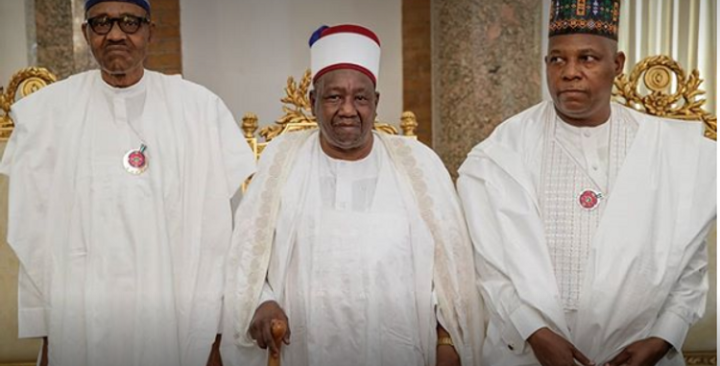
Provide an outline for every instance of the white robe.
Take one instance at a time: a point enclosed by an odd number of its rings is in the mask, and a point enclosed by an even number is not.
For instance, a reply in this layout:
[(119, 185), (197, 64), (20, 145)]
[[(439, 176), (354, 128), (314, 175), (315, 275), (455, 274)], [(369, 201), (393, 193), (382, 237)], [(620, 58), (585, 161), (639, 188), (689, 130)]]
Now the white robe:
[[(598, 365), (606, 362), (632, 342), (652, 336), (662, 337), (680, 351), (688, 327), (703, 314), (707, 287), (707, 255), (705, 238), (716, 215), (716, 144), (702, 136), (703, 124), (653, 118), (614, 104), (611, 113), (636, 122), (638, 130), (605, 204), (589, 253), (573, 330), (569, 329), (547, 246), (539, 203), (538, 188), (531, 177), (532, 163), (541, 151), (546, 129), (557, 116), (552, 104), (544, 102), (512, 118), (500, 125), (490, 137), (474, 148), (461, 168), (458, 186), (476, 253), (476, 262), (481, 288), (490, 316), (483, 356), (486, 363), (506, 366), (539, 364), (524, 339), (534, 331), (545, 326), (566, 338)], [(671, 352), (660, 364), (665, 365), (682, 365), (684, 361), (680, 355)]]
[[(261, 293), (266, 279), (289, 318), (291, 333), (290, 345), (282, 348), (283, 365), (435, 365), (436, 324), (439, 320), (452, 336), (464, 365), (477, 365), (483, 336), (482, 310), (475, 282), (471, 247), (458, 202), (449, 175), (436, 155), (423, 145), (413, 140), (376, 134), (372, 154), (363, 162), (333, 162), (337, 169), (357, 169), (350, 174), (336, 173), (336, 186), (322, 182), (328, 176), (317, 132), (302, 132), (285, 135), (273, 141), (263, 153), (259, 168), (238, 211), (236, 230), (253, 227), (254, 235), (234, 238), (228, 269), (227, 303), (235, 305), (225, 307), (222, 355), (225, 363), (231, 365), (265, 365), (267, 353), (250, 341), (247, 330), (255, 310), (262, 300)], [(366, 182), (358, 185), (353, 199), (347, 199), (354, 180)], [(432, 295), (433, 289), (437, 295), (437, 316)], [(227, 337), (232, 331), (236, 338)]]
[[(20, 260), (19, 317), (20, 337), (49, 336), (49, 364), (62, 366), (103, 365), (205, 365), (218, 328), (221, 313), (224, 257), (233, 231), (230, 199), (254, 168), (254, 158), (230, 112), (220, 99), (206, 89), (181, 79), (147, 71), (139, 83), (127, 89), (113, 89), (103, 82), (98, 71), (89, 71), (49, 86), (13, 105), (13, 119), (17, 125), (4, 154), (0, 171), (10, 177), (8, 241)], [(137, 176), (124, 171), (122, 160), (126, 151), (139, 148), (141, 140), (147, 145), (148, 170)]]

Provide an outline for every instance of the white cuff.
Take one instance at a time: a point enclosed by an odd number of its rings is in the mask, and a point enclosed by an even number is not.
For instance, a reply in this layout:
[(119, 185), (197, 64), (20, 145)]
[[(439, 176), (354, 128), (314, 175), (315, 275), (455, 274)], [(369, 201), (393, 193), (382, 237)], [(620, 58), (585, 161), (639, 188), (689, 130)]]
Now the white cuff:
[(47, 329), (45, 319), (45, 312), (44, 308), (27, 308), (18, 310), (18, 338), (34, 338), (47, 336)]
[(276, 301), (276, 297), (274, 296), (274, 292), (272, 288), (270, 286), (266, 280), (263, 286), (263, 287), (258, 304), (259, 305), (264, 303), (268, 301)]
[[(686, 336), (690, 327), (689, 323), (679, 316), (672, 312), (666, 311), (659, 316), (650, 333), (650, 337), (657, 337), (662, 339), (671, 344), (675, 351), (681, 352)], [(675, 354), (672, 350), (668, 355), (671, 356)]]
[(512, 323), (522, 338), (526, 341), (533, 333), (542, 328), (548, 326), (540, 313), (536, 310), (528, 305), (522, 304), (514, 311), (509, 316)]

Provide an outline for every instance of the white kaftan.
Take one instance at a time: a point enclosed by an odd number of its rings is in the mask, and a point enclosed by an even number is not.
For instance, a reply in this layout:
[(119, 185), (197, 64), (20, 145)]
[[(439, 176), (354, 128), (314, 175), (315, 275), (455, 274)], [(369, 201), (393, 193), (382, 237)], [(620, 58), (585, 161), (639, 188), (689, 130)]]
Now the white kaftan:
[(284, 365), (424, 365), (423, 356), (419, 347), (418, 319), (412, 287), (408, 286), (414, 279), (413, 257), (409, 226), (395, 177), (390, 173), (384, 149), (380, 143), (367, 158), (356, 162), (339, 161), (328, 158), (317, 143), (310, 145), (315, 171), (311, 176), (295, 243), (292, 249), (282, 306), (287, 311), (292, 331), (292, 344), (286, 348)]
[[(238, 301), (235, 307), (226, 307), (224, 335), (234, 331), (237, 339), (223, 338), (222, 354), (224, 362), (231, 365), (264, 365), (267, 353), (248, 340), (247, 327), (257, 306), (272, 295), (288, 315), (291, 332), (290, 345), (282, 347), (282, 365), (303, 366), (348, 365), (435, 365), (436, 324), (439, 320), (452, 336), (464, 364), (476, 365), (483, 334), (482, 313), (472, 268), (472, 250), (449, 176), (439, 160), (430, 150), (413, 140), (376, 134), (371, 154), (362, 160), (353, 162), (330, 159), (322, 152), (317, 131), (287, 134), (274, 141), (263, 154), (259, 169), (238, 212), (238, 228), (255, 224), (255, 237), (234, 239), (228, 275), (227, 303)], [(437, 295), (437, 315), (432, 296), (433, 290)], [(277, 212), (271, 207), (277, 201)]]
[[(489, 138), (474, 148), (461, 168), (458, 186), (476, 253), (476, 265), (481, 287), (490, 316), (483, 356), (485, 363), (496, 365), (538, 365), (537, 361), (525, 339), (540, 327), (547, 327), (566, 338), (598, 365), (606, 362), (632, 342), (652, 336), (661, 337), (680, 350), (689, 326), (703, 314), (707, 285), (707, 256), (705, 237), (716, 215), (716, 144), (702, 136), (702, 123), (668, 120), (647, 116), (618, 105), (613, 105), (606, 149), (597, 141), (571, 142), (572, 138), (591, 139), (592, 131), (573, 137), (573, 130), (563, 137), (554, 135), (558, 120), (552, 103), (544, 102), (502, 123)], [(588, 186), (605, 192), (594, 211), (580, 208), (577, 199), (581, 189)], [(665, 365), (683, 365), (682, 357), (672, 351), (660, 364)], [(551, 146), (559, 147), (555, 153), (546, 151)]]
[[(254, 158), (230, 112), (218, 97), (201, 87), (180, 79), (145, 70), (142, 81), (126, 89), (114, 89), (102, 81), (99, 71), (89, 71), (51, 85), (13, 105), (15, 129), (3, 156), (1, 171), (10, 177), (8, 241), (21, 262), (19, 323), (21, 337), (49, 337), (49, 363), (54, 366), (113, 365), (160, 366), (205, 365), (219, 325), (222, 301), (224, 255), (230, 243), (233, 219), (229, 200), (246, 177), (254, 171)], [(148, 170), (137, 176), (124, 170), (122, 158), (128, 150), (138, 149), (143, 142), (147, 147)]]

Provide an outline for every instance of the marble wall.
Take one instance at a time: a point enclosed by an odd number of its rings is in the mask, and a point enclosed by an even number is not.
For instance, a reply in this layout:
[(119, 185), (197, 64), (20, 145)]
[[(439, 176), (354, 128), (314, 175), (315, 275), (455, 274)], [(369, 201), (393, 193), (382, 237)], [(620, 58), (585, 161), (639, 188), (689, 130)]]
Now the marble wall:
[(542, 8), (542, 1), (485, 0), (464, 0), (442, 1), (432, 1), (433, 125), (433, 147), (453, 175), (472, 147), (487, 137), (498, 124), (507, 118), (541, 101), (541, 76)]
[(59, 76), (64, 78), (73, 73), (75, 69), (74, 65), (72, 20), (73, 3), (67, 1), (49, 0), (35, 0), (35, 47), (38, 66), (47, 67)]
[(31, 45), (30, 49), (34, 56), (35, 62), (31, 64), (48, 68), (60, 78), (64, 78), (75, 73), (93, 68), (95, 64), (80, 29), (82, 23), (84, 19), (84, 0), (34, 0), (34, 22), (27, 25), (34, 30), (34, 39), (30, 38)]

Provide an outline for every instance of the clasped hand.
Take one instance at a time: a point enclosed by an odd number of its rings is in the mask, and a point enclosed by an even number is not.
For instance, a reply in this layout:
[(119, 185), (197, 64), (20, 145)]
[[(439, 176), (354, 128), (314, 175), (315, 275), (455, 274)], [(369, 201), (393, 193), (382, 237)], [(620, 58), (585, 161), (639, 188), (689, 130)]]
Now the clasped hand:
[[(591, 366), (596, 365), (566, 339), (547, 328), (542, 328), (529, 336), (528, 341), (538, 361), (544, 366), (574, 366), (578, 363), (585, 366)], [(650, 337), (631, 344), (611, 360), (603, 366), (654, 366), (666, 355), (670, 348), (669, 344), (660, 338)]]

